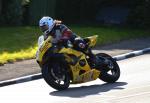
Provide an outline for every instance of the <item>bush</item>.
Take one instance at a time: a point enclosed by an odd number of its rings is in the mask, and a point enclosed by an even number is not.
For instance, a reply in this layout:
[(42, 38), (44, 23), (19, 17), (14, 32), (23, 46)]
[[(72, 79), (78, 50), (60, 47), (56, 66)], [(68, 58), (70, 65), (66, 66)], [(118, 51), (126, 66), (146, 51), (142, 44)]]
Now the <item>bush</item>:
[(2, 0), (2, 11), (0, 12), (2, 12), (0, 17), (0, 21), (1, 25), (21, 25), (22, 23), (22, 4), (21, 6), (22, 0)]
[(67, 21), (73, 23), (73, 22), (78, 23), (86, 22), (90, 23), (95, 21), (96, 14), (97, 14), (100, 9), (106, 6), (123, 6), (127, 8), (129, 8), (130, 12), (129, 13), (128, 20), (127, 24), (128, 24), (132, 26), (145, 27), (149, 27), (150, 25), (150, 12), (149, 14), (150, 8), (150, 0), (115, 0), (57, 0), (56, 13), (56, 18), (64, 17), (60, 19), (62, 19), (65, 21)]
[(149, 27), (150, 25), (150, 12), (149, 14), (150, 8), (150, 1), (146, 0), (147, 1), (141, 1), (137, 0), (140, 1), (134, 6), (132, 5), (130, 14), (128, 19), (128, 23), (131, 25), (138, 27)]
[(57, 0), (56, 13), (56, 17), (64, 17), (60, 19), (64, 19), (65, 21), (73, 23), (73, 22), (77, 23), (81, 22), (85, 22), (88, 21), (88, 22), (93, 20), (94, 17), (95, 19), (96, 13), (97, 3), (102, 0), (93, 1), (89, 0)]

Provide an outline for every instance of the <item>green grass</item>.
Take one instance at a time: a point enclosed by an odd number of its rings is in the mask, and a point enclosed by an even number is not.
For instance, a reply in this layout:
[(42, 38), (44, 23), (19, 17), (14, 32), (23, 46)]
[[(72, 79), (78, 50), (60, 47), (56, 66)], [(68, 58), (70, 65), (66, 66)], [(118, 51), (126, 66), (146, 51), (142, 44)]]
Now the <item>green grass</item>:
[[(11, 62), (18, 60), (26, 59), (35, 58), (35, 54), (37, 47), (37, 41), (38, 37), (41, 33), (38, 27), (4, 27), (0, 28), (0, 63), (4, 63)], [(92, 35), (99, 35), (98, 41), (98, 45), (108, 44), (116, 42), (123, 40), (137, 38), (150, 36), (150, 32), (149, 31), (132, 29), (126, 28), (126, 29), (114, 27), (107, 27), (89, 26), (83, 26), (79, 25), (81, 26), (70, 26), (70, 27), (75, 33), (81, 35), (79, 36), (84, 37)]]
[(92, 27), (88, 26), (83, 26), (77, 27), (79, 26), (73, 26), (72, 29), (73, 27), (73, 31), (75, 31), (75, 32), (83, 37), (85, 37), (91, 35), (99, 35), (98, 41), (98, 45), (110, 44), (116, 42), (118, 42), (124, 40), (139, 38), (144, 37), (150, 36), (150, 31), (146, 30), (133, 29), (127, 28), (111, 27), (100, 27), (96, 26)]
[(34, 58), (35, 57), (35, 53), (37, 48), (37, 40), (40, 33), (41, 33), (37, 27), (8, 27), (6, 28), (0, 28), (0, 62), (1, 64), (9, 62), (12, 62), (18, 60)]

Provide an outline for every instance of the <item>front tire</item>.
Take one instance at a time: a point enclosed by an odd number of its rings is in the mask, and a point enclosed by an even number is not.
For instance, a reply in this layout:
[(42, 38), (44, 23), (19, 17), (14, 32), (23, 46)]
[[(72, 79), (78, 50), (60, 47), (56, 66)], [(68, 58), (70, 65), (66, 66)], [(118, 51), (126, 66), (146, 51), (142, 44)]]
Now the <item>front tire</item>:
[[(64, 90), (68, 88), (70, 84), (70, 76), (66, 69), (67, 68), (65, 68), (61, 66), (59, 65), (61, 64), (52, 64), (54, 65), (48, 64), (44, 64), (42, 67), (42, 71), (41, 69), (42, 75), (44, 79), (47, 83), (48, 84), (52, 87), (57, 90)], [(59, 68), (61, 69), (58, 69)]]
[(101, 71), (101, 73), (99, 77), (99, 79), (100, 79), (105, 82), (109, 83), (113, 83), (117, 81), (119, 79), (120, 75), (120, 69), (117, 63), (112, 57), (107, 54), (103, 53), (96, 54), (97, 57), (102, 57), (109, 61), (110, 61), (111, 64), (105, 66), (101, 69), (100, 67)]

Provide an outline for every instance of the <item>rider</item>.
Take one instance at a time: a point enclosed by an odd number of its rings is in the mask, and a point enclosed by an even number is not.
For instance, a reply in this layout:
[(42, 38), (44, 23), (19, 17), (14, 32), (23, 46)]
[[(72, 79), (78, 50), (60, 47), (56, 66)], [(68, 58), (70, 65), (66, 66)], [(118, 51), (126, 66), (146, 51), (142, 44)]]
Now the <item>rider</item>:
[[(80, 51), (84, 52), (87, 48), (86, 41), (81, 38), (71, 31), (68, 27), (61, 23), (63, 22), (58, 20), (53, 20), (53, 18), (46, 16), (45, 16), (41, 18), (39, 22), (39, 26), (42, 32), (43, 32), (44, 39), (45, 41), (48, 36), (52, 36), (52, 43), (59, 44), (63, 44), (65, 45), (69, 42), (67, 41), (71, 42), (72, 45), (73, 43), (73, 48)], [(92, 57), (94, 61), (95, 60), (95, 56), (91, 53), (93, 52), (88, 52), (87, 54), (89, 55), (92, 60)]]
[[(62, 21), (57, 20), (53, 20), (53, 18), (46, 16), (45, 16), (41, 18), (39, 22), (39, 26), (42, 32), (43, 32), (44, 40), (49, 36), (51, 35), (52, 37), (52, 43), (58, 44), (56, 43), (61, 43), (65, 45), (66, 45), (66, 44), (68, 41), (72, 43), (77, 50), (85, 49), (86, 45), (85, 41), (74, 33), (66, 26), (63, 23), (62, 25)], [(78, 43), (80, 44), (77, 44)]]

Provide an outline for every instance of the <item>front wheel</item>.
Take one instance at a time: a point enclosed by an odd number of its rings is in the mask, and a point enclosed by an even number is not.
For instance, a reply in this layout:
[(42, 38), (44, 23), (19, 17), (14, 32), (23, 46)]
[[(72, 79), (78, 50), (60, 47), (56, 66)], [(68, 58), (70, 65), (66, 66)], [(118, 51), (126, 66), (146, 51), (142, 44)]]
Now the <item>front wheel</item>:
[(113, 83), (117, 81), (119, 79), (120, 75), (120, 69), (117, 63), (112, 57), (107, 54), (103, 53), (99, 53), (95, 55), (99, 58), (104, 58), (107, 62), (108, 63), (101, 68), (98, 68), (101, 70), (101, 74), (100, 74), (99, 78), (105, 82), (109, 83)]
[(48, 84), (52, 87), (57, 90), (64, 90), (68, 88), (70, 84), (70, 76), (65, 67), (63, 67), (59, 64), (55, 63), (57, 64), (44, 64), (42, 67), (42, 75), (44, 79), (47, 83)]

